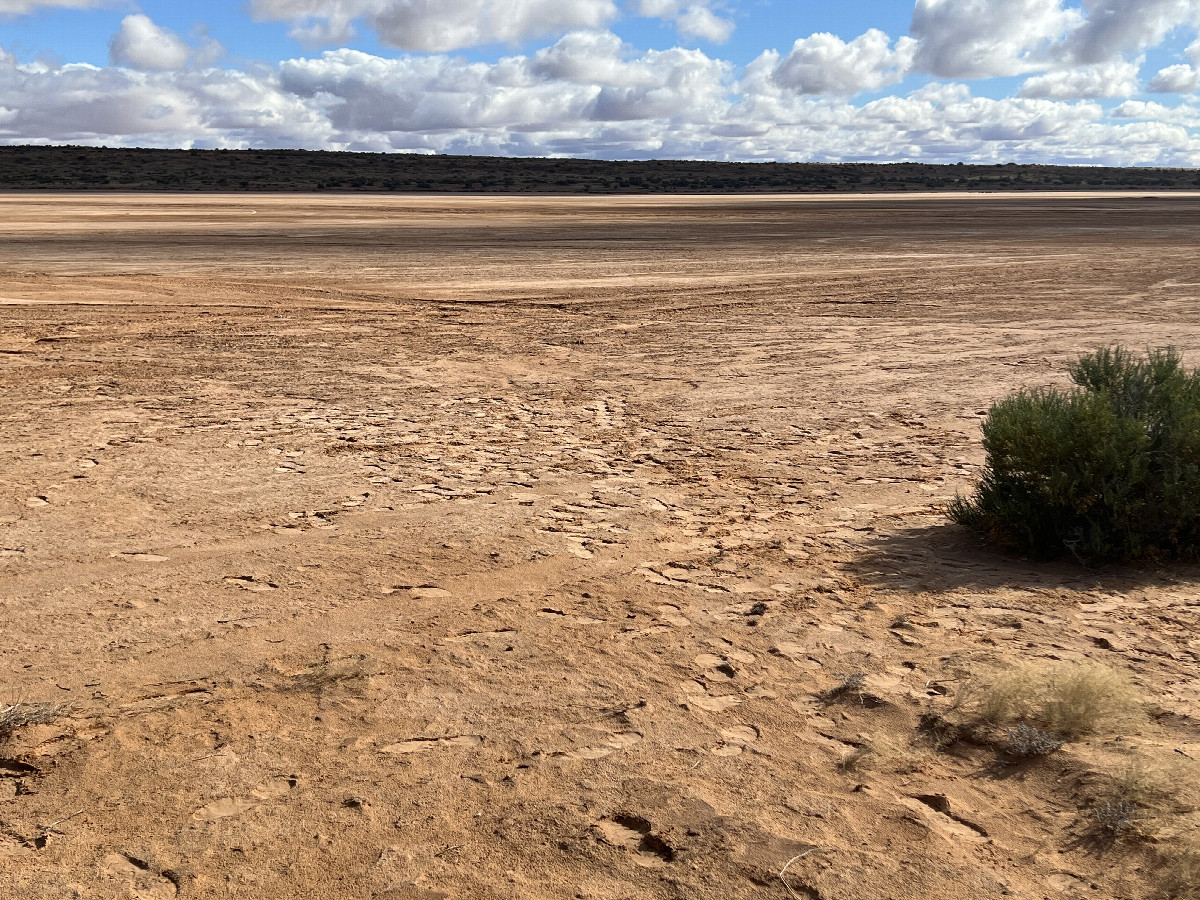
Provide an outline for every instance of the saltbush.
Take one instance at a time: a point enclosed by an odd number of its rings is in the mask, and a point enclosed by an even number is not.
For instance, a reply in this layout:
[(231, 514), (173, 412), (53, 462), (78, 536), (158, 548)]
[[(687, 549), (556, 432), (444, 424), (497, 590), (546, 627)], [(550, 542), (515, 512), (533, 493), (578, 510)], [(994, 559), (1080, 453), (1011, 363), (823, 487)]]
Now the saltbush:
[(1141, 358), (1117, 346), (1083, 356), (1069, 371), (1075, 387), (1066, 391), (1046, 389), (1019, 392), (992, 406), (983, 425), (986, 465), (975, 495), (955, 498), (948, 511), (952, 519), (1015, 551), (1041, 558), (1053, 558), (1069, 551), (1082, 560), (1129, 560), (1141, 557), (1195, 560), (1200, 556), (1200, 371), (1183, 369), (1181, 357), (1171, 348), (1156, 350)]

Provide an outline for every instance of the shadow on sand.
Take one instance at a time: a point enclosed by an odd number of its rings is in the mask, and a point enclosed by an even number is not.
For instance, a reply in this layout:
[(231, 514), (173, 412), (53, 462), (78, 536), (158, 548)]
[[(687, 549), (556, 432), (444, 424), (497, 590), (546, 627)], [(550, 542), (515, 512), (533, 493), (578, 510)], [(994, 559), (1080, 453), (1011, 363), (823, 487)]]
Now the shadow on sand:
[(882, 589), (915, 592), (939, 592), (960, 589), (1050, 589), (1122, 591), (1150, 586), (1167, 586), (1200, 580), (1200, 566), (1172, 565), (1168, 568), (1157, 564), (1088, 566), (1070, 558), (1053, 562), (1039, 562), (1004, 553), (988, 547), (976, 536), (956, 525), (945, 523), (876, 534), (856, 557), (842, 565), (845, 572), (861, 582)]

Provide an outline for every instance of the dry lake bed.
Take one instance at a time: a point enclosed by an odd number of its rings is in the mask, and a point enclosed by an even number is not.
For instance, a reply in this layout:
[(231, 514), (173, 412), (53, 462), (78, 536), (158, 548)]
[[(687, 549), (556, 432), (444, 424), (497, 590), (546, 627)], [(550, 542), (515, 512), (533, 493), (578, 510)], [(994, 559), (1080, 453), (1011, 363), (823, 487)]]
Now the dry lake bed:
[[(468, 898), (654, 900), (1157, 897), (1200, 821), (1200, 599), (1196, 568), (1085, 568), (1073, 560), (1041, 565), (996, 554), (946, 521), (943, 505), (979, 477), (982, 413), (1011, 390), (1066, 383), (1065, 365), (1098, 345), (1175, 346), (1200, 365), (1200, 195), (586, 197), (6, 194), (0, 210), (0, 703), (64, 704), (0, 744), (0, 894), (5, 898)], [(1146, 711), (1023, 765), (980, 737), (946, 743), (936, 726), (966, 714), (971, 690), (1010, 665), (1097, 662), (1130, 677)], [(1096, 810), (1131, 771), (1146, 775), (1136, 835), (1098, 833)]]

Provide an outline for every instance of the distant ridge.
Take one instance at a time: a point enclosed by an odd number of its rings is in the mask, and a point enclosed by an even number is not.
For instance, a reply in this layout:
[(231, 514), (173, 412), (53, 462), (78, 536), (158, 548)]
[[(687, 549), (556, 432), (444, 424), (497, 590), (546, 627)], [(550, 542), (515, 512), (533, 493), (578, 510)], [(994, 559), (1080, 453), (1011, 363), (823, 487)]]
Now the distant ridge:
[(753, 163), (664, 160), (614, 162), (582, 159), (556, 159), (283, 150), (168, 150), (99, 148), (67, 146), (0, 146), (0, 190), (262, 192), (571, 193), (711, 193), (1102, 190), (1200, 190), (1200, 169), (1126, 168), (1033, 165)]

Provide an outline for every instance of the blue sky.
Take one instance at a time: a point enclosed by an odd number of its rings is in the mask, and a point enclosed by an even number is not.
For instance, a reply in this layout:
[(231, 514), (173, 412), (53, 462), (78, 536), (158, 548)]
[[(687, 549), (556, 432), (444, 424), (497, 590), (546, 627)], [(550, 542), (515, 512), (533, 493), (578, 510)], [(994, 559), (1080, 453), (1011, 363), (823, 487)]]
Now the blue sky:
[(389, 151), (691, 158), (1073, 162), (1200, 166), (1200, 0), (748, 0), (0, 0), (0, 143), (78, 143), (155, 146), (290, 146)]
[[(248, 13), (246, 0), (143, 0), (139, 2), (115, 2), (101, 8), (75, 9), (44, 7), (33, 14), (0, 19), (0, 43), (25, 61), (47, 52), (68, 61), (105, 65), (108, 60), (108, 42), (128, 13), (147, 14), (154, 22), (186, 37), (199, 27), (226, 46), (232, 58), (270, 62), (293, 56), (309, 54), (322, 47), (290, 38), (286, 22), (257, 21)], [(905, 3), (873, 0), (843, 0), (835, 3), (806, 0), (755, 0), (730, 6), (728, 15), (737, 26), (730, 40), (719, 44), (701, 39), (686, 41), (689, 45), (721, 51), (722, 57), (745, 65), (767, 47), (786, 50), (796, 37), (823, 31), (854, 36), (874, 27), (896, 34), (906, 31), (912, 11)], [(664, 48), (679, 44), (679, 36), (669, 23), (657, 18), (627, 14), (613, 24), (612, 30), (636, 46)], [(536, 49), (537, 40), (514, 45), (503, 43), (459, 50), (470, 59), (493, 60), (516, 51)], [(360, 28), (356, 39), (338, 44), (373, 53), (395, 53), (378, 41), (372, 31)]]

